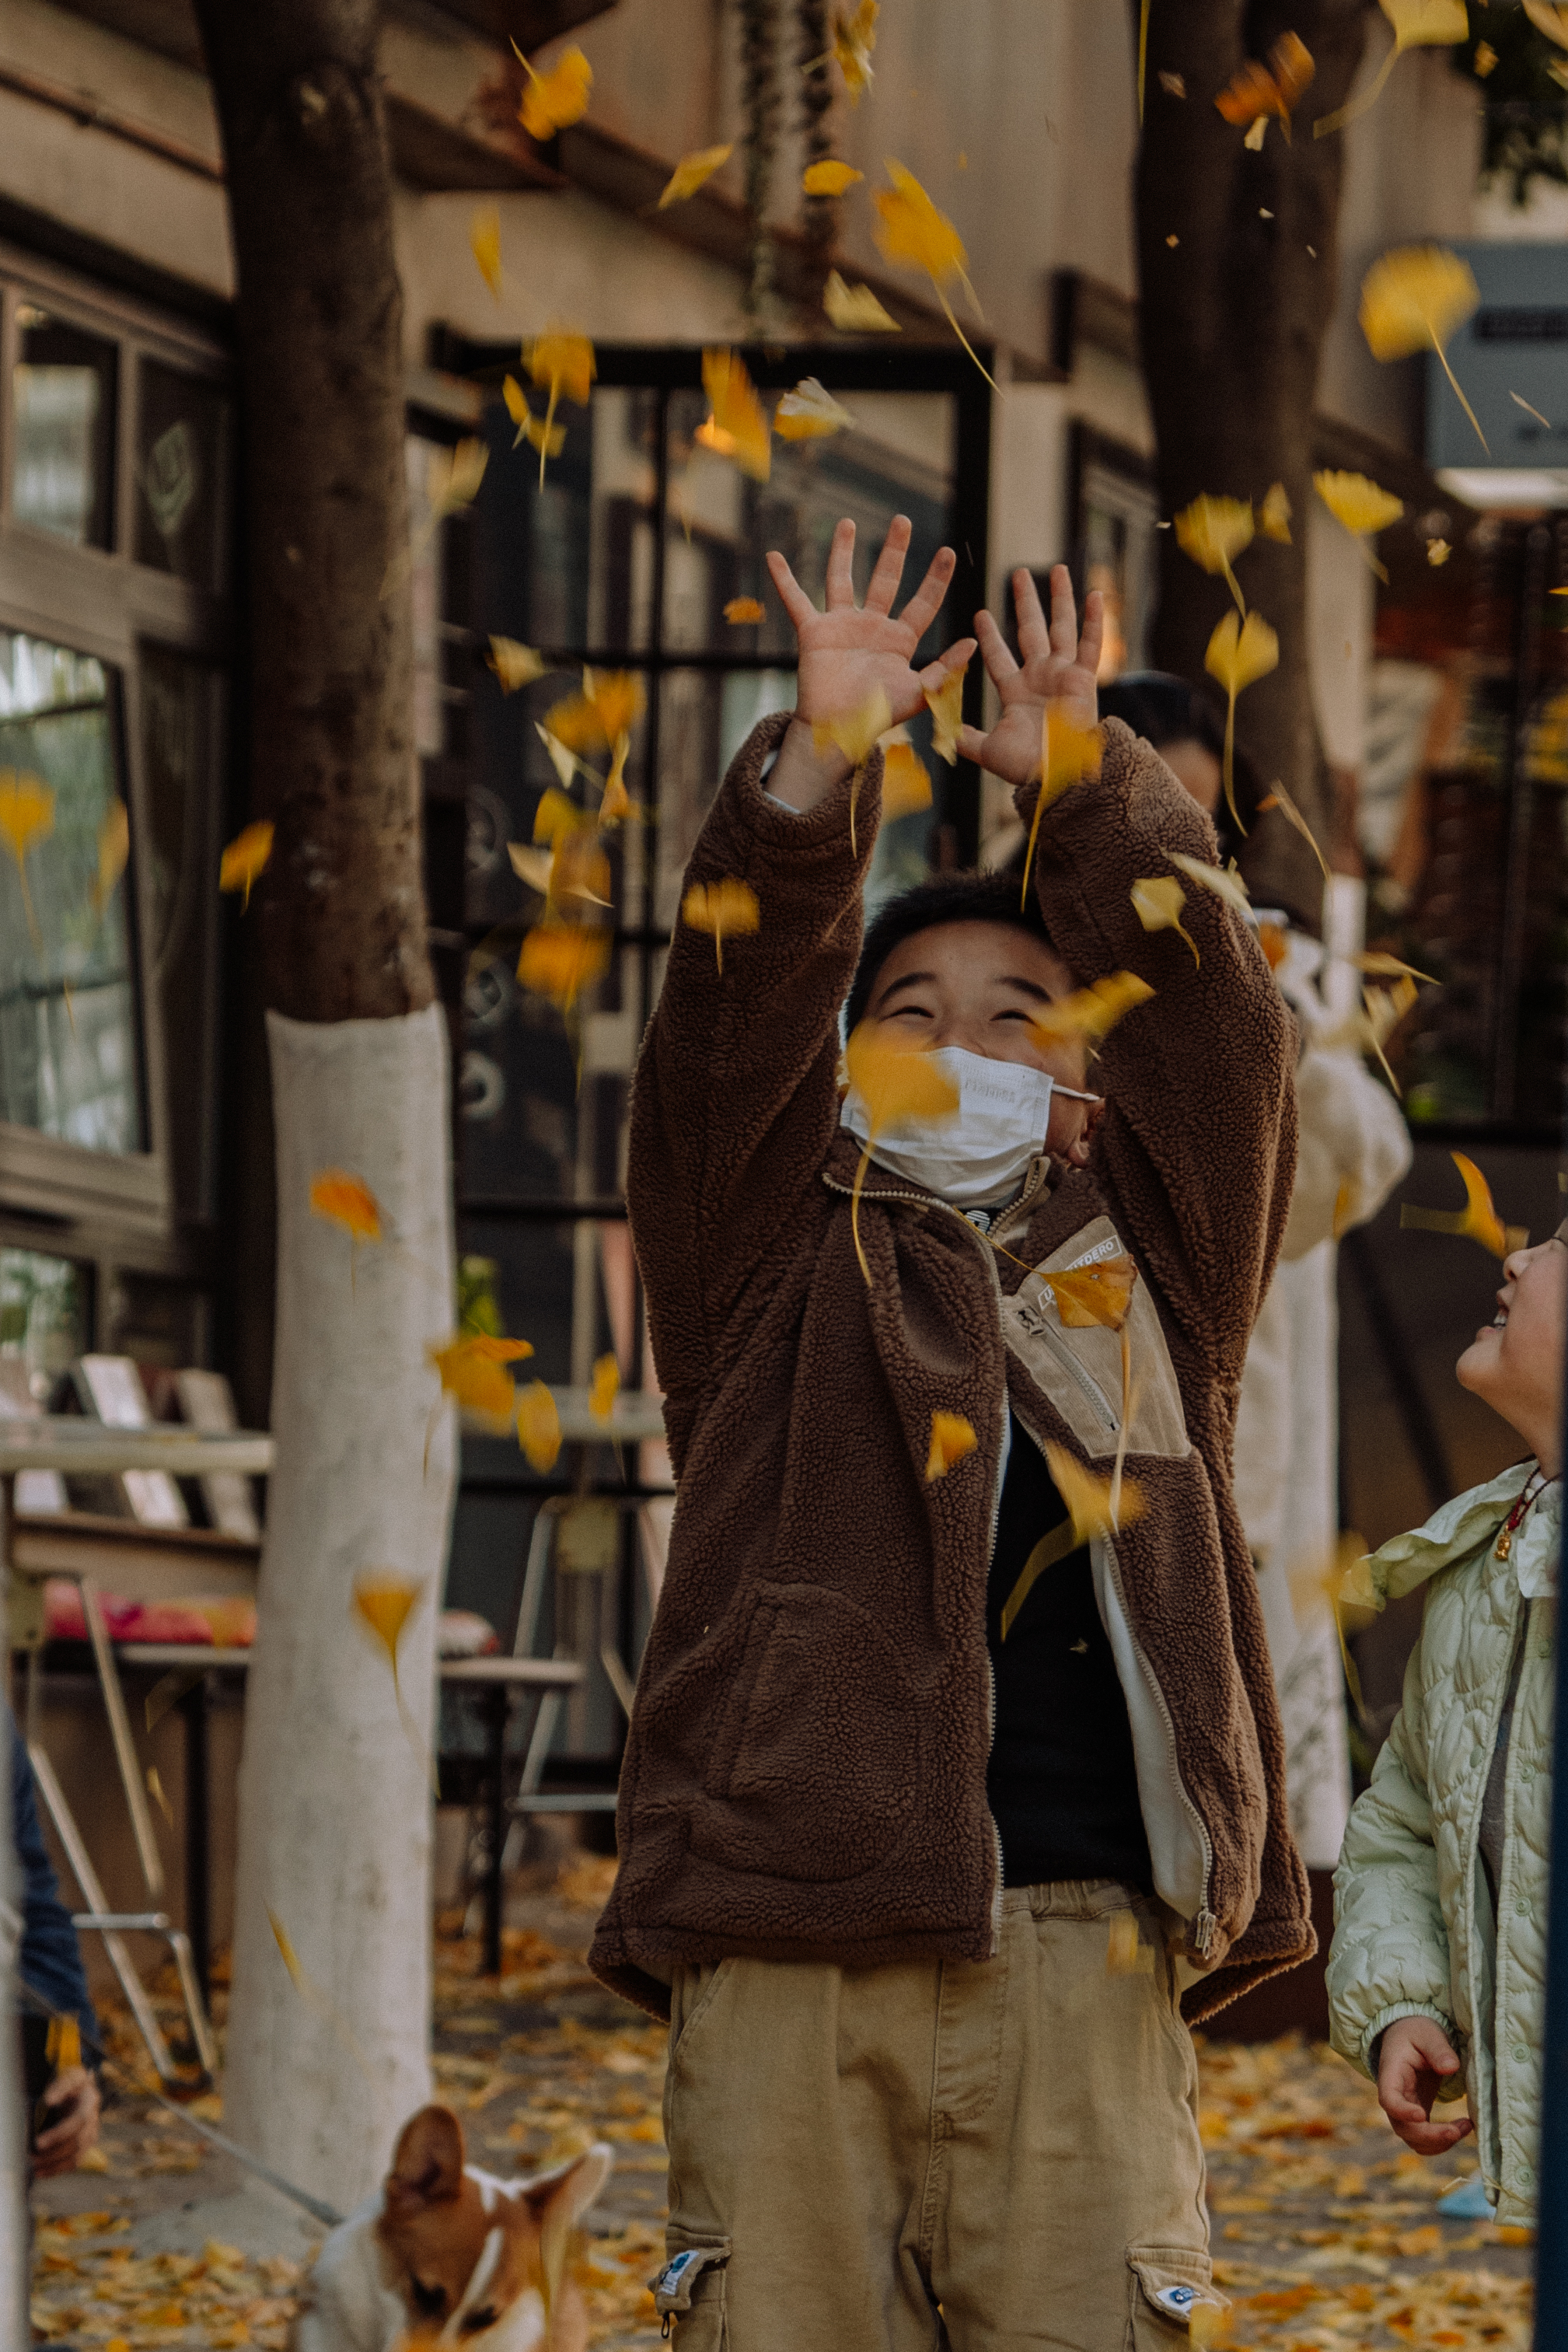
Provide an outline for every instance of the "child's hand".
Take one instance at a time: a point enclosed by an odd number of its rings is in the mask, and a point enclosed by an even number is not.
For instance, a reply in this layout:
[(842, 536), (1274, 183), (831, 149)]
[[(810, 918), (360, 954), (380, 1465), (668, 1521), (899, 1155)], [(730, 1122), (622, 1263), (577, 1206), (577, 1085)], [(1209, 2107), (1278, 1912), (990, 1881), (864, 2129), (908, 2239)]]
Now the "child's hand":
[(35, 2177), (46, 2179), (74, 2168), (98, 2138), (100, 2101), (96, 2079), (87, 2069), (79, 2065), (62, 2071), (50, 2084), (44, 2110), (48, 2124), (37, 2139), (32, 2155)]
[(1057, 564), (1051, 575), (1051, 614), (1049, 631), (1030, 572), (1020, 567), (1012, 580), (1023, 668), (1015, 662), (988, 611), (977, 614), (977, 627), (986, 668), (1002, 700), (1002, 716), (988, 734), (967, 727), (959, 737), (961, 753), (1017, 787), (1040, 770), (1043, 709), (1047, 701), (1061, 701), (1073, 723), (1085, 730), (1097, 723), (1096, 679), (1103, 631), (1103, 595), (1096, 589), (1087, 596), (1082, 635), (1080, 639), (1071, 576), (1065, 564)]
[(894, 517), (872, 576), (863, 608), (854, 604), (852, 565), (856, 527), (846, 518), (836, 528), (826, 570), (826, 611), (820, 614), (798, 583), (782, 554), (773, 551), (766, 557), (770, 574), (797, 635), (799, 652), (797, 719), (787, 734), (767, 789), (802, 812), (820, 802), (849, 771), (850, 761), (833, 746), (818, 754), (810, 738), (813, 722), (858, 710), (879, 687), (887, 698), (891, 725), (904, 722), (921, 709), (925, 687), (936, 691), (949, 673), (965, 667), (975, 651), (975, 639), (961, 640), (919, 674), (910, 667), (918, 642), (939, 610), (956, 560), (950, 547), (938, 550), (924, 580), (896, 620), (891, 614), (911, 536), (909, 520)]
[(1379, 2102), (1395, 2133), (1416, 2153), (1428, 2157), (1445, 2152), (1474, 2128), (1469, 2116), (1437, 2124), (1429, 2119), (1439, 2085), (1457, 2072), (1460, 2062), (1441, 2028), (1429, 2018), (1409, 2016), (1396, 2020), (1382, 2035), (1376, 2085)]

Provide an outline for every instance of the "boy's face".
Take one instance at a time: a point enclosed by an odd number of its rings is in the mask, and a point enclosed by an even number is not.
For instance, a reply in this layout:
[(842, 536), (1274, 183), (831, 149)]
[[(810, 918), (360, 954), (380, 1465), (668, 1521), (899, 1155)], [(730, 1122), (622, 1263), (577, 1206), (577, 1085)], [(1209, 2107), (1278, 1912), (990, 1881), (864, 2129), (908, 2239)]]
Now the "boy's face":
[[(1032, 1028), (1032, 1016), (1044, 1005), (1073, 992), (1075, 983), (1064, 961), (1044, 942), (1011, 924), (966, 921), (934, 926), (909, 936), (887, 956), (873, 982), (867, 1017), (883, 1038), (903, 1038), (924, 1051), (956, 1046), (988, 1058), (1023, 1064), (1050, 1075), (1061, 1086), (1085, 1090), (1087, 1057), (1082, 1042), (1044, 1042)], [(1084, 1166), (1102, 1106), (1068, 1100), (1052, 1097), (1046, 1146), (1052, 1154), (1074, 1166)]]
[(1505, 1262), (1497, 1318), (1479, 1330), (1455, 1367), (1460, 1383), (1482, 1398), (1530, 1442), (1539, 1455), (1555, 1452), (1561, 1414), (1565, 1336), (1568, 1326), (1568, 1244), (1555, 1237), (1543, 1244), (1512, 1253)]

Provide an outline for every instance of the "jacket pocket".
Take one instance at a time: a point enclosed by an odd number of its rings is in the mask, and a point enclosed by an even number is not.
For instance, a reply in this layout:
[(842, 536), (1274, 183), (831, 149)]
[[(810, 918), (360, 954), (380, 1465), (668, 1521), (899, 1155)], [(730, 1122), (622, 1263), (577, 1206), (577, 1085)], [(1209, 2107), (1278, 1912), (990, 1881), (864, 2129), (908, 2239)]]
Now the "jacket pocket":
[(655, 2307), (666, 2328), (673, 2326), (674, 2343), (685, 2352), (727, 2352), (728, 2341), (726, 2309), (726, 2283), (732, 2242), (726, 2236), (690, 2242), (672, 2254), (649, 2284), (655, 2299)]
[(902, 1837), (915, 1811), (919, 1782), (919, 1715), (907, 1677), (882, 1625), (872, 1612), (827, 1588), (806, 1584), (759, 1584), (753, 1596), (734, 1687), (716, 1725), (691, 1840), (694, 1851), (729, 1868), (818, 1884), (852, 1878), (881, 1863)]
[(1166, 2352), (1192, 2336), (1195, 2312), (1209, 2323), (1209, 2330), (1198, 2329), (1201, 2336), (1218, 2332), (1230, 2301), (1212, 2285), (1208, 2256), (1197, 2250), (1182, 2247), (1134, 2246), (1128, 2249), (1126, 2258), (1130, 2275), (1128, 2324), (1124, 2339), (1125, 2352)]
[[(1075, 1327), (1063, 1322), (1051, 1282), (1051, 1273), (1071, 1271), (1124, 1252), (1111, 1219), (1099, 1216), (1035, 1267), (1001, 1307), (1007, 1346), (1092, 1458), (1112, 1455), (1118, 1445), (1122, 1413), (1122, 1351), (1120, 1333), (1102, 1326)], [(1180, 1458), (1191, 1451), (1179, 1388), (1160, 1318), (1142, 1276), (1134, 1284), (1126, 1322), (1134, 1405), (1127, 1449), (1132, 1454)]]

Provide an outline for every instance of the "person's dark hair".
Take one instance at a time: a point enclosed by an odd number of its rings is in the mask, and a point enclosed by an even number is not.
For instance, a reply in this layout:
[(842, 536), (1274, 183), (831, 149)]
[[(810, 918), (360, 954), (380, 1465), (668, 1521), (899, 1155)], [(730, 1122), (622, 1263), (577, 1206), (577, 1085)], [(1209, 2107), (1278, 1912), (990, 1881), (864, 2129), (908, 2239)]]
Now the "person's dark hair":
[[(1223, 763), (1225, 733), (1224, 709), (1209, 693), (1172, 674), (1147, 671), (1126, 674), (1099, 688), (1100, 717), (1120, 719), (1157, 751), (1182, 740), (1195, 740)], [(1233, 752), (1233, 782), (1242, 823), (1250, 828), (1260, 795), (1253, 767), (1238, 746)], [(1214, 815), (1222, 864), (1239, 855), (1244, 842), (1229, 814), (1222, 793)]]
[(864, 1016), (877, 975), (889, 956), (905, 940), (925, 929), (957, 922), (1001, 923), (1016, 928), (1049, 946), (1052, 943), (1034, 891), (1030, 891), (1027, 905), (1021, 906), (1017, 877), (973, 871), (938, 876), (908, 889), (883, 904), (867, 929), (845, 1009), (846, 1033), (852, 1033)]

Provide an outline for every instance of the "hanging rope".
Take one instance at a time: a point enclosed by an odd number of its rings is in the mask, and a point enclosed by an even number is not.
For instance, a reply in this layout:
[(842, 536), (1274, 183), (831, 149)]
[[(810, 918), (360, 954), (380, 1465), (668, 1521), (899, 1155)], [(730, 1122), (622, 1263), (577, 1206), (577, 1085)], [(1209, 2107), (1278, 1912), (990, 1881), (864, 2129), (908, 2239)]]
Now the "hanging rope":
[(749, 225), (749, 277), (743, 305), (749, 320), (759, 322), (773, 288), (773, 257), (766, 216), (778, 138), (780, 104), (778, 57), (779, 0), (739, 0), (743, 105), (745, 123), (745, 195)]

